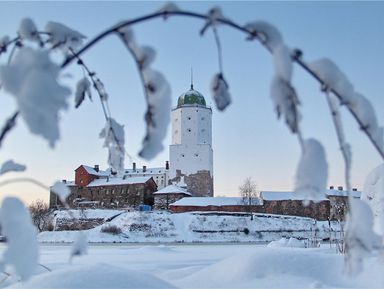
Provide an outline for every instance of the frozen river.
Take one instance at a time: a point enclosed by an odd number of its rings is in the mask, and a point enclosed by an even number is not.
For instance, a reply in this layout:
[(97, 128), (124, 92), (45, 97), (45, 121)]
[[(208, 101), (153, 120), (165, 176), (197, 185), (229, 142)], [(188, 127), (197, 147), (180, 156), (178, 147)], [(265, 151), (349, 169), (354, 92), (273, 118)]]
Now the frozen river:
[[(142, 244), (97, 244), (89, 246), (87, 255), (75, 258), (70, 262), (69, 257), (71, 245), (40, 245), (41, 254), (40, 263), (54, 271), (50, 273), (42, 267), (39, 268), (39, 276), (35, 277), (28, 284), (19, 283), (17, 288), (174, 288), (384, 288), (383, 263), (377, 258), (369, 257), (365, 265), (368, 270), (350, 280), (343, 272), (344, 256), (336, 253), (334, 248), (324, 244), (319, 248), (302, 248), (270, 247), (258, 244)], [(8, 278), (5, 282), (1, 283), (3, 287), (15, 283), (16, 279)], [(5, 245), (1, 244), (0, 251), (4, 251)]]

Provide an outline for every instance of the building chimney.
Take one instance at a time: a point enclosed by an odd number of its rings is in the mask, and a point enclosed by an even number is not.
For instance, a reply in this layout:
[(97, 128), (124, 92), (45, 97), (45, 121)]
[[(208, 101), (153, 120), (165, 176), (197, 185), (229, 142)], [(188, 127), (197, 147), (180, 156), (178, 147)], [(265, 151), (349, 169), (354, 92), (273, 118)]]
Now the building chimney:
[(136, 162), (133, 162), (132, 168), (134, 172), (135, 170), (136, 172)]
[(357, 191), (357, 188), (353, 188), (352, 191)]
[(169, 161), (166, 161), (165, 168), (167, 170), (169, 170)]
[(99, 172), (99, 165), (94, 165), (94, 170), (97, 172)]
[(64, 179), (61, 181), (65, 184), (67, 182), (66, 179)]
[(343, 189), (343, 187), (342, 186), (338, 186), (338, 190), (342, 191)]
[(332, 190), (334, 189), (334, 186), (330, 186), (329, 189)]
[(143, 172), (146, 172), (147, 167), (145, 166), (143, 166)]

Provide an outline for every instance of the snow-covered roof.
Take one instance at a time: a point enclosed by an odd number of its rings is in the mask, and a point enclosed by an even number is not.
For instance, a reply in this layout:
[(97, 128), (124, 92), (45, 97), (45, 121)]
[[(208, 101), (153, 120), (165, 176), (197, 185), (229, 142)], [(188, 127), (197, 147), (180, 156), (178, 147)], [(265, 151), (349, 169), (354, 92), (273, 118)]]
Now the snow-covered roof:
[(107, 186), (118, 185), (137, 184), (142, 184), (147, 182), (147, 181), (152, 178), (148, 176), (149, 177), (136, 177), (126, 178), (114, 177), (99, 179), (94, 180), (90, 183), (89, 183), (87, 187)]
[(125, 169), (124, 171), (125, 175), (130, 174), (130, 175), (141, 174), (151, 175), (152, 174), (154, 175), (159, 174), (165, 174), (166, 172), (166, 171), (165, 167), (160, 167), (158, 168), (147, 168), (145, 172), (144, 171), (141, 167), (141, 169), (134, 169), (136, 170), (130, 169)]
[[(271, 201), (284, 200), (304, 200), (303, 196), (301, 195), (296, 194), (293, 192), (288, 192), (280, 191), (276, 192), (272, 191), (261, 191), (260, 195), (263, 200)], [(328, 200), (325, 197), (321, 199), (324, 200)]]
[(88, 174), (102, 177), (106, 177), (111, 175), (111, 173), (106, 171), (101, 171), (103, 170), (96, 171), (94, 167), (86, 166), (88, 165), (82, 165), (87, 172)]
[(175, 185), (170, 185), (154, 193), (155, 194), (159, 195), (164, 194), (175, 194), (180, 193), (188, 195), (191, 195), (191, 193), (190, 193), (185, 189)]
[[(202, 207), (207, 206), (223, 206), (238, 205), (242, 205), (242, 198), (240, 197), (187, 197), (179, 200), (170, 205), (173, 206), (198, 206)], [(260, 202), (261, 204), (261, 199)]]
[(343, 190), (331, 189), (327, 189), (325, 193), (329, 196), (343, 196), (347, 197), (350, 193), (352, 197), (356, 198), (360, 198), (361, 196), (361, 192), (359, 191), (349, 191)]
[[(261, 194), (261, 198), (264, 200), (270, 201), (281, 200), (304, 200), (303, 196), (302, 195), (298, 195), (293, 192), (287, 192), (281, 191), (277, 192), (271, 191), (262, 191)], [(321, 199), (326, 200), (327, 200), (326, 196), (348, 196), (348, 193), (351, 193), (354, 198), (360, 198), (361, 194), (361, 192), (357, 191), (353, 191), (349, 192), (344, 190), (327, 189), (326, 191), (325, 189), (325, 196)]]

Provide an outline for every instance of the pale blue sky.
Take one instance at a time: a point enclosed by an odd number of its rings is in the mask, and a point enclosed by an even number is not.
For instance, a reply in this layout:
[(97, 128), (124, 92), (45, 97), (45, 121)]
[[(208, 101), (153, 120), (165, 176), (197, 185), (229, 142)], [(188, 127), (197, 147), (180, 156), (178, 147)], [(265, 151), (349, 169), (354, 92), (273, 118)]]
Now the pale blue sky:
[[(240, 183), (248, 176), (252, 177), (262, 190), (289, 190), (293, 188), (295, 171), (300, 154), (297, 140), (288, 130), (282, 121), (277, 121), (269, 94), (269, 87), (272, 74), (272, 58), (257, 42), (244, 41), (244, 35), (227, 27), (219, 29), (223, 47), (225, 74), (229, 82), (234, 103), (223, 114), (214, 109), (213, 122), (214, 178), (216, 195), (237, 195)], [(384, 16), (384, 2), (240, 2), (176, 2), (181, 8), (205, 13), (212, 5), (220, 5), (225, 16), (241, 24), (257, 20), (266, 20), (277, 26), (283, 35), (288, 46), (301, 48), (307, 61), (328, 57), (335, 61), (348, 76), (356, 88), (372, 101), (380, 123), (384, 124)], [(81, 164), (100, 164), (102, 168), (106, 167), (107, 154), (98, 135), (105, 123), (99, 103), (95, 98), (94, 103), (86, 102), (77, 111), (73, 107), (62, 115), (61, 128), (62, 138), (54, 151), (41, 138), (31, 135), (21, 121), (13, 132), (9, 135), (0, 151), (0, 162), (12, 158), (27, 165), (28, 171), (18, 176), (31, 176), (49, 185), (56, 179), (74, 179), (74, 168)], [(160, 19), (137, 25), (134, 29), (139, 43), (156, 47), (158, 57), (152, 66), (165, 74), (172, 87), (172, 98), (175, 105), (179, 95), (189, 88), (190, 67), (193, 66), (195, 88), (205, 95), (208, 104), (213, 105), (209, 91), (209, 85), (212, 77), (217, 71), (216, 49), (211, 32), (200, 38), (198, 33), (202, 25), (200, 20), (177, 17), (164, 21)], [(126, 150), (136, 158), (137, 165), (162, 166), (168, 158), (168, 148), (149, 164), (137, 157), (145, 130), (143, 119), (145, 104), (137, 72), (129, 54), (118, 38), (110, 36), (83, 56), (88, 65), (98, 73), (110, 95), (110, 103), (113, 116), (126, 127)], [(163, 2), (0, 2), (0, 36), (7, 35), (14, 36), (22, 17), (31, 17), (41, 29), (50, 20), (61, 22), (77, 30), (91, 38), (99, 32), (121, 20), (143, 15), (158, 9)], [(295, 66), (294, 83), (301, 99), (303, 119), (302, 126), (304, 137), (316, 137), (325, 145), (329, 166), (329, 184), (343, 185), (343, 164), (324, 97), (319, 91), (318, 84)], [(353, 156), (352, 184), (361, 189), (365, 177), (370, 170), (381, 163), (379, 156), (343, 109), (347, 139), (352, 144)], [(17, 194), (27, 199), (46, 198), (47, 194), (38, 188), (28, 185), (13, 185), (0, 189), (1, 196), (9, 194)], [(0, 124), (14, 109), (13, 98), (0, 91)], [(75, 64), (65, 70), (73, 77), (62, 79), (66, 83), (73, 85), (83, 74)], [(164, 145), (171, 143), (169, 133)], [(126, 167), (132, 166), (127, 159)], [(11, 174), (3, 179), (18, 175)]]

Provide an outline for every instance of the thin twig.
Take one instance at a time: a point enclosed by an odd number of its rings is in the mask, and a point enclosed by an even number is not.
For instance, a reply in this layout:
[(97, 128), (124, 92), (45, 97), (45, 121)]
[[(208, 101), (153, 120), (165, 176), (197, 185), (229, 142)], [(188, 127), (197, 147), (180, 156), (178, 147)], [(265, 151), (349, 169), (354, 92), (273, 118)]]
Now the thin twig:
[(19, 111), (17, 111), (9, 118), (8, 118), (6, 122), (1, 131), (0, 136), (0, 148), (5, 137), (9, 132), (16, 124), (16, 120), (19, 114)]
[(32, 178), (27, 178), (22, 177), (24, 178), (14, 178), (2, 181), (1, 183), (0, 181), (0, 187), (2, 187), (11, 184), (25, 182), (31, 183), (36, 185), (45, 190), (50, 190), (50, 188), (46, 185), (39, 181)]

